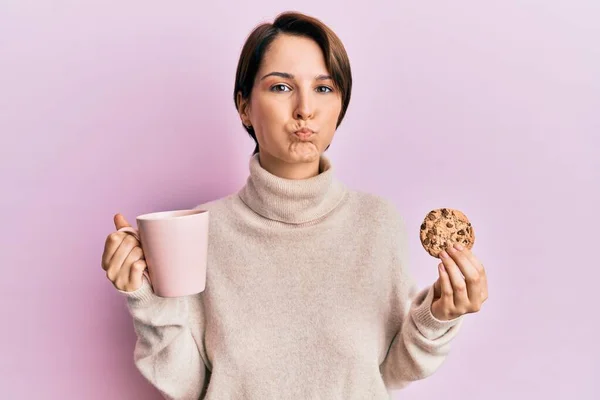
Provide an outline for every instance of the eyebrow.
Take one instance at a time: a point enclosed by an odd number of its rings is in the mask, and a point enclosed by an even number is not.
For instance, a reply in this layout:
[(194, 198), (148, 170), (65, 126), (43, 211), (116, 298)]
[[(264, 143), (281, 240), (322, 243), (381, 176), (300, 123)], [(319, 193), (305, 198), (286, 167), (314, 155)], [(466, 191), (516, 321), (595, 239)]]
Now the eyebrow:
[[(270, 76), (277, 76), (288, 79), (293, 79), (296, 77), (295, 76), (289, 73), (281, 72), (272, 72), (265, 75), (260, 79), (261, 81)], [(318, 75), (315, 79), (319, 81), (326, 80), (333, 80), (331, 76), (326, 74), (321, 74), (323, 75)]]

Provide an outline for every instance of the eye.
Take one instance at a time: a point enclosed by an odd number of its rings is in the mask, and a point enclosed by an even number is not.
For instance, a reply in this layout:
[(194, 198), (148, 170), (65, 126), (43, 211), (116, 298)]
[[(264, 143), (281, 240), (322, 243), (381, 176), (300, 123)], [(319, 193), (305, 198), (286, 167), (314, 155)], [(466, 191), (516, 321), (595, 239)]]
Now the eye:
[[(278, 84), (271, 87), (270, 90), (276, 92), (286, 92), (286, 88), (290, 90), (292, 90), (286, 85), (282, 84)], [(283, 90), (279, 90), (276, 88), (283, 88)]]
[[(319, 86), (317, 89), (318, 92), (322, 93), (326, 93), (333, 92), (333, 89), (327, 86)], [(319, 89), (326, 89), (326, 91), (323, 91)]]

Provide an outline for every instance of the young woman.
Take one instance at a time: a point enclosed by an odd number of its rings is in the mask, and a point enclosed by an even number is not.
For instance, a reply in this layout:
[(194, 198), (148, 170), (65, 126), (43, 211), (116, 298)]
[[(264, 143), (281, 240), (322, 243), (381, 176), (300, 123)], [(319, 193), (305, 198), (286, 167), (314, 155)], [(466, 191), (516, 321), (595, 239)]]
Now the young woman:
[[(390, 202), (371, 194), (350, 190), (336, 178), (331, 161), (324, 155), (349, 105), (352, 82), (349, 60), (340, 39), (319, 20), (299, 13), (284, 13), (271, 24), (260, 25), (250, 34), (240, 56), (235, 83), (234, 99), (242, 124), (257, 146), (249, 160), (249, 180), (238, 192), (197, 207), (211, 211), (211, 219), (206, 290), (198, 295), (179, 298), (161, 298), (153, 294), (151, 286), (141, 273), (146, 268), (140, 243), (125, 232), (114, 232), (107, 238), (102, 263), (111, 282), (126, 297), (138, 338), (133, 355), (142, 375), (168, 399), (361, 399), (389, 399), (389, 391), (431, 375), (444, 361), (465, 313), (478, 311), (488, 295), (483, 265), (469, 250), (448, 248), (436, 283), (419, 291), (406, 266), (406, 235), (401, 217)], [(119, 213), (114, 219), (117, 230), (129, 224)]]

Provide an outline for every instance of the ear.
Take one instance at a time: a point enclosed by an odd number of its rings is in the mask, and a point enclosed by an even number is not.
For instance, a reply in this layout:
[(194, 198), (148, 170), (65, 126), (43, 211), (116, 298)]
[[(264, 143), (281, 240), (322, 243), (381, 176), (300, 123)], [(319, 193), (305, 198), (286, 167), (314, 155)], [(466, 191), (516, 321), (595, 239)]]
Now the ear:
[(249, 104), (248, 99), (243, 99), (241, 91), (238, 91), (236, 98), (236, 101), (238, 112), (240, 116), (242, 123), (246, 126), (251, 126), (251, 124), (249, 112)]

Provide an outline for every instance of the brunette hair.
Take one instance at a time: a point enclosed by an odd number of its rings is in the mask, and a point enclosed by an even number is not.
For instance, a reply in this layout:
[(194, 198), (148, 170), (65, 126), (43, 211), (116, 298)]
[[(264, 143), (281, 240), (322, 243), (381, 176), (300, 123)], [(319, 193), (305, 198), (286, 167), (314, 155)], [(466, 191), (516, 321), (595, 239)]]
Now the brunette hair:
[[(326, 67), (334, 82), (336, 89), (340, 91), (342, 106), (335, 129), (340, 125), (346, 112), (351, 96), (352, 80), (350, 64), (346, 51), (341, 41), (335, 33), (321, 21), (313, 17), (297, 12), (286, 12), (278, 15), (273, 23), (263, 23), (256, 27), (248, 37), (242, 49), (237, 68), (234, 91), (234, 102), (237, 110), (239, 107), (237, 97), (240, 92), (243, 99), (249, 99), (253, 88), (256, 75), (265, 54), (273, 40), (281, 33), (311, 38), (319, 45), (324, 55)], [(253, 128), (244, 125), (245, 129), (255, 142), (256, 146), (253, 154), (259, 153), (259, 146)]]

